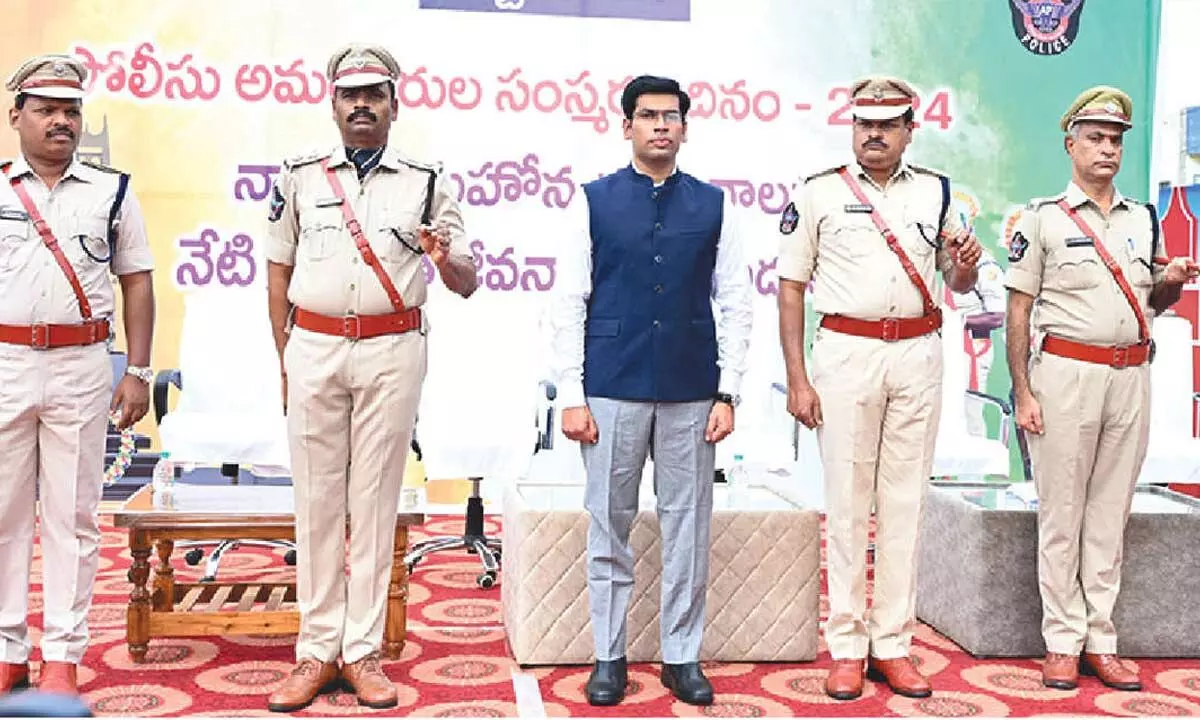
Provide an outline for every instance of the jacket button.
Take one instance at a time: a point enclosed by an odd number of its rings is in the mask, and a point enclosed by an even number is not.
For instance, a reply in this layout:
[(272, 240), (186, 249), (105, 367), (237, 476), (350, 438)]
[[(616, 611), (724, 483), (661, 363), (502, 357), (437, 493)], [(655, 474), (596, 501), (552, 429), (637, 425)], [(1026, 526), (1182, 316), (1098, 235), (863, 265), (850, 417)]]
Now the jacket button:
[(655, 222), (655, 229), (657, 230), (661, 230), (662, 228), (662, 224), (661, 222), (657, 222), (656, 224)]
[(663, 291), (663, 286), (660, 284), (654, 286), (654, 289), (655, 293), (661, 294)]
[(652, 324), (653, 324), (654, 327), (659, 327), (660, 325), (660, 321), (658, 320), (654, 320)]
[(656, 255), (654, 258), (654, 262), (657, 264), (661, 264), (664, 258), (660, 255)]

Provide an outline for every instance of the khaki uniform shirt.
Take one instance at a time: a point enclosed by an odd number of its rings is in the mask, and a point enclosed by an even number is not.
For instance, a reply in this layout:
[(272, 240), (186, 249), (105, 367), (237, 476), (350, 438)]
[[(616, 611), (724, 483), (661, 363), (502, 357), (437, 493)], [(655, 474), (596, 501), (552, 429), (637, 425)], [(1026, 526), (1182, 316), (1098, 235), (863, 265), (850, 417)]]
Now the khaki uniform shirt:
[[(777, 270), (779, 277), (804, 283), (813, 282), (813, 310), (821, 315), (844, 315), (869, 321), (889, 317), (919, 317), (925, 313), (920, 293), (864, 208), (834, 168), (808, 178), (796, 203), (799, 216), (794, 232), (782, 234)], [(936, 271), (947, 271), (954, 265), (948, 253), (941, 249), (938, 236), (943, 197), (940, 175), (930, 170), (903, 163), (884, 187), (879, 187), (856, 162), (847, 166), (872, 205), (878, 210), (923, 279), (936, 304), (939, 296), (936, 284)], [(963, 228), (957, 214), (948, 211), (943, 230), (952, 236)]]
[(1154, 218), (1145, 206), (1115, 193), (1108, 219), (1077, 185), (1071, 183), (1061, 195), (1033, 200), (1019, 217), (1011, 243), (1006, 287), (1036, 297), (1032, 326), (1036, 334), (1049, 334), (1085, 343), (1110, 346), (1138, 343), (1139, 325), (1129, 302), (1088, 237), (1056, 202), (1064, 198), (1098, 237), (1119, 266), (1149, 321), (1149, 297), (1154, 285), (1161, 282), (1166, 268), (1154, 265), (1154, 256), (1162, 257), (1162, 243), (1153, 249)]
[[(142, 213), (134, 193), (128, 190), (117, 216), (118, 229), (111, 263), (96, 261), (85, 250), (104, 260), (108, 255), (108, 219), (118, 186), (117, 171), (74, 160), (54, 188), (48, 189), (22, 156), (13, 160), (7, 176), (18, 178), (48, 224), (78, 278), (91, 307), (93, 318), (111, 317), (115, 309), (115, 294), (110, 274), (125, 275), (154, 269)], [(83, 320), (77, 297), (67, 277), (37, 231), (7, 178), (0, 178), (0, 324), (27, 325), (36, 323), (77, 324)]]
[[(288, 295), (290, 303), (308, 311), (331, 316), (388, 314), (395, 311), (374, 271), (365, 263), (346, 224), (342, 209), (319, 161), (328, 156), (330, 168), (334, 168), (366, 238), (409, 309), (424, 304), (427, 290), (422, 268), (418, 233), (432, 167), (409, 160), (393, 149), (386, 149), (378, 165), (359, 183), (354, 165), (347, 159), (343, 146), (285, 161), (271, 199), (283, 203), (281, 214), (271, 222), (265, 254), (270, 261), (294, 267)], [(439, 175), (435, 187), (430, 224), (446, 223), (451, 235), (451, 254), (471, 259), (458, 203), (450, 193), (444, 175)]]

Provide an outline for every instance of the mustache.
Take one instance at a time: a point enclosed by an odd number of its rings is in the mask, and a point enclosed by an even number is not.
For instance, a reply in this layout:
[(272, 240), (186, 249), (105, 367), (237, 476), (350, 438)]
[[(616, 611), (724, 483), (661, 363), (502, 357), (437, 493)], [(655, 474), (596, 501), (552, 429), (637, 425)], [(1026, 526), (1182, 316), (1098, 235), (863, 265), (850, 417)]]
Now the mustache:
[(373, 121), (377, 121), (377, 116), (372, 112), (364, 108), (360, 108), (352, 112), (347, 118), (347, 122), (352, 122), (358, 119), (367, 119)]
[(870, 148), (887, 149), (888, 145), (882, 140), (871, 139), (871, 140), (866, 141), (863, 145), (864, 148)]
[(70, 128), (64, 127), (57, 127), (52, 129), (47, 133), (46, 137), (51, 138), (62, 135), (71, 139), (75, 139), (75, 133)]

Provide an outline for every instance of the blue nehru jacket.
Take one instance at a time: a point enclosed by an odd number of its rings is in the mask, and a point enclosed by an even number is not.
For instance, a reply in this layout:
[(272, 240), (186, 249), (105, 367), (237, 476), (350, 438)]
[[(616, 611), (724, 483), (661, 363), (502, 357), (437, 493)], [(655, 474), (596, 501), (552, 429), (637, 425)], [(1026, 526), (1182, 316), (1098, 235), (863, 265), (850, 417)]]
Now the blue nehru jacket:
[(628, 167), (583, 186), (589, 205), (592, 248), (592, 287), (586, 319), (583, 378), (586, 396), (635, 401), (670, 402), (698, 401), (713, 398), (718, 388), (717, 343), (712, 305), (713, 277), (723, 218), (723, 194), (719, 188), (678, 171), (657, 187), (650, 178)]

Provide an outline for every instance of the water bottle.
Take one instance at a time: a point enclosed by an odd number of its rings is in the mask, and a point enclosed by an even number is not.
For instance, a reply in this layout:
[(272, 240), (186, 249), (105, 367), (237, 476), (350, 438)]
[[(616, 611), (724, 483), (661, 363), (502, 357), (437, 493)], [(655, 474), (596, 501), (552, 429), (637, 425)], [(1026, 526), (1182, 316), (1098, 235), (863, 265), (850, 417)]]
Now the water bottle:
[(733, 462), (727, 473), (727, 483), (730, 488), (743, 487), (747, 484), (748, 477), (748, 473), (742, 453), (733, 455)]
[(403, 477), (400, 501), (400, 510), (406, 512), (414, 512), (420, 504), (420, 494), (424, 489), (427, 478), (425, 468), (421, 458), (414, 452), (410, 450), (406, 462), (405, 472)]
[(165, 507), (170, 505), (174, 487), (175, 475), (175, 468), (168, 452), (162, 452), (153, 469), (152, 476), (152, 489), (156, 507)]

